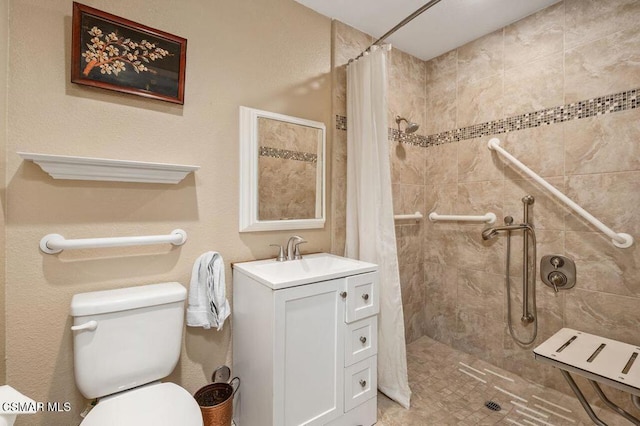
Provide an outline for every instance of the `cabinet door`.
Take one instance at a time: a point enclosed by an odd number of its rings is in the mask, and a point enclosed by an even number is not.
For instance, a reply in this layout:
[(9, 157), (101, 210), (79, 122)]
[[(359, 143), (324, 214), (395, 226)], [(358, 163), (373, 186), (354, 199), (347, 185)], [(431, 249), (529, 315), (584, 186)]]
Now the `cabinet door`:
[(274, 390), (274, 424), (286, 426), (293, 425), (322, 425), (341, 415), (343, 411), (344, 389), (343, 383), (344, 305), (339, 294), (344, 285), (344, 281), (339, 279), (275, 291), (275, 311)]

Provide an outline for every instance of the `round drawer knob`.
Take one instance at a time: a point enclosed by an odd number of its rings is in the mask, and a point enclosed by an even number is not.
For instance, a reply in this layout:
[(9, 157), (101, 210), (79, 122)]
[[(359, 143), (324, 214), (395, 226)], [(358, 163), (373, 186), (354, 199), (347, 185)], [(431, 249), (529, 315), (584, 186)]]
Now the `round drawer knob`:
[(343, 299), (347, 297), (347, 292), (344, 291), (340, 293), (340, 295)]
[(365, 344), (367, 340), (368, 339), (364, 336), (361, 336), (359, 340), (360, 340), (362, 344)]
[(366, 387), (367, 383), (366, 380), (361, 379), (359, 382), (359, 383), (363, 388)]
[(366, 293), (362, 295), (362, 297), (366, 302), (369, 298), (369, 294)]

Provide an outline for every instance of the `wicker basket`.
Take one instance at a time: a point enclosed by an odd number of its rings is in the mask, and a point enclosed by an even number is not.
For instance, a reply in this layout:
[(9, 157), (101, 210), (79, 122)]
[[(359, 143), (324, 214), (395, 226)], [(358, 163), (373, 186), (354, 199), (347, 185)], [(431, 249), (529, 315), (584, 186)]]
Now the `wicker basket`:
[[(233, 397), (239, 386), (239, 378), (235, 377), (230, 383), (215, 383), (207, 385), (197, 391), (194, 396), (195, 399), (199, 405), (202, 414), (204, 426), (231, 426), (233, 410)], [(238, 381), (238, 386), (234, 388), (232, 384), (234, 381)]]

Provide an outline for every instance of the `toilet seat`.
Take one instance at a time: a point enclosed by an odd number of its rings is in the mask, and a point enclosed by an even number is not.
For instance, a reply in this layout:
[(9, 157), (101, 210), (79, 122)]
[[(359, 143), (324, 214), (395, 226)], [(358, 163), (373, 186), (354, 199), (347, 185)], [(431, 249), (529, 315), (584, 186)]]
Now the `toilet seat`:
[(200, 409), (196, 401), (186, 390), (175, 384), (169, 382), (163, 383), (155, 382), (144, 386), (103, 398), (89, 413), (80, 426), (173, 426), (177, 425), (186, 426), (202, 426), (203, 422)]

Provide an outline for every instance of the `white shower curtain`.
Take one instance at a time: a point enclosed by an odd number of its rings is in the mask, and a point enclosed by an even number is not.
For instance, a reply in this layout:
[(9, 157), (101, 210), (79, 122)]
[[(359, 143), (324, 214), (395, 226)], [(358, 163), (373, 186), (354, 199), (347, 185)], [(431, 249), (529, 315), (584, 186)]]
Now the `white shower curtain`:
[(375, 48), (371, 52), (347, 66), (347, 179), (346, 234), (345, 256), (374, 263), (379, 266), (380, 282), (380, 314), (378, 320), (378, 386), (379, 390), (405, 407), (409, 409), (411, 392), (408, 385), (404, 326), (393, 212), (389, 157), (387, 111), (387, 47)]

